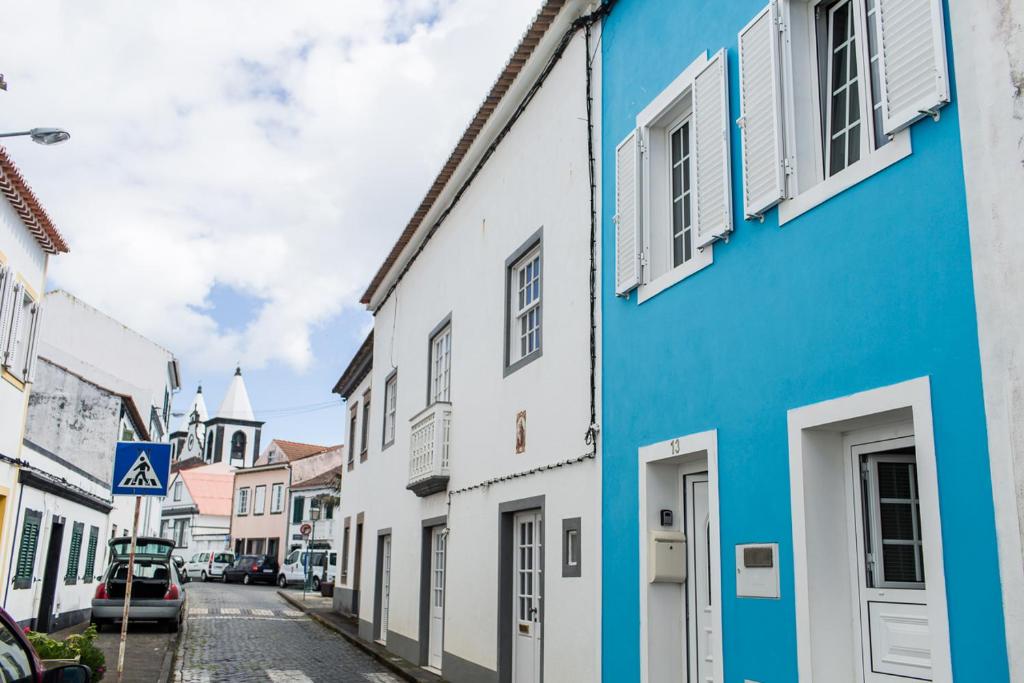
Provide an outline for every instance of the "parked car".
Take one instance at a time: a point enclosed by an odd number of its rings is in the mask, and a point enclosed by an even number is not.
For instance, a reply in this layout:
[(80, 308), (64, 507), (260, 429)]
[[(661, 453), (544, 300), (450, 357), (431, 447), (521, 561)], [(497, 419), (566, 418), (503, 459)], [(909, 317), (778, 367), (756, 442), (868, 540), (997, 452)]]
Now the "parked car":
[(171, 557), (174, 563), (183, 579), (188, 580), (188, 572), (186, 566), (186, 561), (180, 554), (176, 554)]
[(204, 551), (195, 554), (184, 564), (191, 578), (197, 578), (204, 582), (212, 578), (217, 578), (221, 577), (225, 568), (235, 563), (235, 554), (228, 551)]
[[(337, 562), (337, 554), (328, 550), (314, 550), (310, 551), (295, 549), (285, 559), (277, 580), (278, 585), (283, 588), (290, 584), (303, 583), (305, 579), (307, 569), (306, 560), (309, 554), (309, 570), (312, 575), (312, 590), (319, 590), (322, 581), (333, 581)], [(330, 565), (333, 560), (333, 567)]]
[[(129, 613), (129, 621), (156, 621), (164, 623), (170, 632), (177, 632), (185, 613), (186, 595), (184, 589), (184, 580), (171, 557), (174, 546), (173, 540), (151, 537), (139, 537), (136, 544), (132, 591)], [(128, 562), (131, 539), (126, 537), (117, 537), (108, 542), (111, 560), (98, 585), (92, 603), (92, 622), (100, 631), (106, 625), (122, 619), (128, 571)]]
[(246, 585), (258, 582), (273, 584), (279, 573), (279, 566), (275, 557), (268, 555), (263, 554), (259, 555), (243, 555), (237, 558), (235, 563), (225, 568), (222, 573), (222, 580), (226, 583), (239, 581)]
[(88, 683), (91, 679), (92, 673), (89, 667), (81, 664), (65, 665), (45, 670), (40, 659), (21, 628), (6, 611), (0, 609), (0, 683)]

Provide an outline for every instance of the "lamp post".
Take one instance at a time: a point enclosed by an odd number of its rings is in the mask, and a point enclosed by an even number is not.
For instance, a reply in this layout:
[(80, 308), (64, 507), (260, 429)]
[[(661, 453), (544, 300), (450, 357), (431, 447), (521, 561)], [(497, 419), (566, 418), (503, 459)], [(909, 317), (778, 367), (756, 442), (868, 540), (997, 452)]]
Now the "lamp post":
[(39, 127), (24, 131), (4, 133), (0, 133), (0, 138), (27, 136), (38, 144), (47, 145), (47, 146), (64, 142), (70, 139), (70, 133), (65, 130), (57, 128), (42, 127)]
[(311, 528), (309, 537), (307, 541), (305, 561), (305, 580), (303, 584), (303, 600), (307, 591), (310, 587), (311, 581), (311, 561), (312, 549), (315, 539), (315, 526), (320, 517), (320, 510), (319, 506), (310, 505), (310, 514)]

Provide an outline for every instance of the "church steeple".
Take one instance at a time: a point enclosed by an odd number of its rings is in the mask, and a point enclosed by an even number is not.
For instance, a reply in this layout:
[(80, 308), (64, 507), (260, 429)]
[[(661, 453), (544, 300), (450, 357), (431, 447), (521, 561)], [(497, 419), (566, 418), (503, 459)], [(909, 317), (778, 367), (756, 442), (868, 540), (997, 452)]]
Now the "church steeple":
[(255, 421), (255, 417), (250, 401), (240, 367), (236, 367), (236, 370), (223, 401), (215, 417), (232, 420)]

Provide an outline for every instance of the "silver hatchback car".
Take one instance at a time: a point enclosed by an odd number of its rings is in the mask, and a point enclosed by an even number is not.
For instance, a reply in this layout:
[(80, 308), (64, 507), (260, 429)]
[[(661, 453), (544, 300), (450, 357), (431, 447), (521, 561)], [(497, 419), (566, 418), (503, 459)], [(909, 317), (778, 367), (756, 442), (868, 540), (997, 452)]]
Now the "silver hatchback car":
[[(177, 632), (184, 617), (186, 598), (183, 579), (171, 557), (175, 542), (168, 539), (152, 537), (139, 537), (136, 545), (131, 602), (129, 608), (129, 621), (157, 621), (165, 624), (170, 632)], [(122, 620), (127, 579), (130, 538), (119, 537), (110, 540), (109, 544), (111, 561), (100, 581), (93, 599), (91, 621), (100, 630), (106, 625)]]

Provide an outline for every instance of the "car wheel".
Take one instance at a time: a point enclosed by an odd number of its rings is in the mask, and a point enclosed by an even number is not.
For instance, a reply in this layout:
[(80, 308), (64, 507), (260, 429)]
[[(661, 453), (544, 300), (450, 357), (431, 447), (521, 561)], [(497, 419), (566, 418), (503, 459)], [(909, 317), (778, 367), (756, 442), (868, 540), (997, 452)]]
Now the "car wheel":
[(287, 588), (287, 579), (285, 575), (281, 574), (278, 578), (277, 583), (280, 588)]
[(243, 577), (243, 584), (246, 585), (250, 585), (251, 581), (249, 574), (245, 574)]
[(201, 571), (201, 575), (200, 577), (202, 582), (204, 582), (204, 583), (208, 581), (208, 577), (206, 571), (204, 570), (205, 571)]
[(222, 582), (225, 583), (229, 583), (228, 574), (227, 576), (226, 570), (222, 575)]
[(315, 591), (319, 591), (321, 582), (319, 577), (315, 576), (314, 576), (312, 580), (312, 589)]

